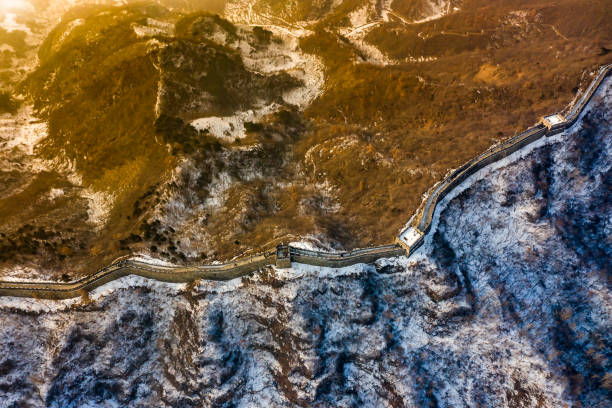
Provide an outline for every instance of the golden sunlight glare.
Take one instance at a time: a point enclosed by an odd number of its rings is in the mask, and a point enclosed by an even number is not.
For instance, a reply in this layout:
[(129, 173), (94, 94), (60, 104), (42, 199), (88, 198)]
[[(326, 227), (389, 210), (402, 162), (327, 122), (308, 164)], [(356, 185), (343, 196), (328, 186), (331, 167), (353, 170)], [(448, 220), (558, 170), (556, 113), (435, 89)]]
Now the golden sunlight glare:
[(31, 7), (31, 4), (26, 0), (0, 0), (0, 10), (5, 11), (15, 10), (29, 8), (27, 7)]

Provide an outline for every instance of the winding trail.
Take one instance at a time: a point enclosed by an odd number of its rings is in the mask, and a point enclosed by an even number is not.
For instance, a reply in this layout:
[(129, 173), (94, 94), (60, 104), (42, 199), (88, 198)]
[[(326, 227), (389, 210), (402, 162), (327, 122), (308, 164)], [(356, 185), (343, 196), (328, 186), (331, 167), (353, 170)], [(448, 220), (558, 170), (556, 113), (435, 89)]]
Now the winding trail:
[(76, 281), (66, 283), (54, 282), (20, 282), (0, 281), (0, 296), (11, 296), (54, 299), (63, 299), (77, 297), (106, 283), (127, 275), (136, 275), (165, 282), (186, 283), (199, 279), (218, 280), (228, 280), (247, 275), (263, 267), (273, 265), (282, 268), (289, 267), (292, 262), (325, 267), (343, 267), (361, 263), (371, 263), (378, 259), (405, 255), (409, 256), (423, 244), (424, 237), (431, 229), (432, 220), (439, 202), (451, 191), (472, 175), (481, 169), (504, 158), (543, 137), (557, 134), (572, 126), (577, 120), (603, 81), (612, 71), (612, 63), (600, 68), (596, 76), (582, 96), (571, 107), (564, 117), (558, 114), (547, 116), (537, 125), (499, 145), (491, 148), (452, 172), (449, 176), (433, 187), (405, 229), (401, 231), (394, 244), (334, 253), (307, 250), (286, 245), (280, 245), (275, 249), (251, 256), (240, 258), (225, 264), (193, 266), (165, 266), (134, 259), (126, 259), (120, 260), (88, 276)]

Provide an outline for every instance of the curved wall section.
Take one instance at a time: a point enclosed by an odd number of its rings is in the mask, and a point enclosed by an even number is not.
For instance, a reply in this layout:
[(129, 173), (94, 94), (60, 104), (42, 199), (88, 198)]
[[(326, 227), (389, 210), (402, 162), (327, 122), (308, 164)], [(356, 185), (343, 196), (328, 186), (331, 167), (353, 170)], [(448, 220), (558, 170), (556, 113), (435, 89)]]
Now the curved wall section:
[(398, 245), (388, 245), (335, 253), (313, 251), (282, 245), (275, 250), (252, 256), (239, 259), (226, 264), (214, 265), (206, 265), (189, 267), (183, 266), (163, 266), (130, 259), (119, 261), (91, 275), (79, 280), (67, 283), (43, 282), (12, 282), (0, 281), (0, 296), (11, 296), (53, 299), (66, 299), (80, 296), (85, 292), (90, 291), (109, 282), (128, 275), (136, 275), (147, 278), (170, 283), (186, 283), (201, 279), (224, 281), (244, 276), (256, 271), (265, 266), (278, 265), (279, 254), (286, 250), (289, 263), (284, 266), (290, 266), (291, 262), (327, 267), (341, 267), (353, 265), (360, 263), (370, 263), (381, 258), (403, 255), (405, 251)]
[(249, 274), (266, 266), (289, 267), (293, 262), (325, 267), (343, 267), (361, 263), (372, 263), (378, 259), (410, 254), (422, 245), (424, 235), (429, 232), (434, 214), (438, 204), (446, 195), (470, 176), (488, 165), (504, 158), (539, 139), (544, 136), (550, 136), (570, 127), (574, 124), (607, 75), (612, 71), (612, 63), (600, 68), (595, 78), (585, 92), (564, 118), (557, 113), (553, 126), (546, 126), (546, 120), (501, 144), (490, 149), (461, 166), (434, 187), (412, 218), (408, 227), (400, 232), (395, 245), (387, 245), (334, 253), (308, 250), (281, 244), (274, 250), (235, 260), (226, 264), (193, 266), (163, 266), (130, 259), (123, 259), (91, 275), (76, 281), (67, 283), (43, 282), (18, 282), (0, 281), (0, 296), (12, 296), (55, 299), (63, 299), (77, 297), (106, 283), (127, 275), (136, 275), (165, 282), (186, 283), (199, 279), (220, 280), (228, 280)]
[(612, 64), (600, 67), (597, 74), (585, 92), (571, 109), (565, 118), (555, 114), (562, 121), (553, 126), (547, 127), (545, 117), (538, 125), (533, 127), (501, 144), (490, 149), (470, 161), (454, 171), (446, 178), (435, 186), (421, 205), (412, 219), (409, 226), (400, 232), (396, 242), (401, 245), (411, 254), (423, 244), (423, 236), (429, 232), (434, 214), (438, 204), (448, 193), (470, 176), (485, 167), (510, 155), (544, 136), (551, 136), (572, 126), (577, 120), (582, 112), (605, 78), (612, 70)]

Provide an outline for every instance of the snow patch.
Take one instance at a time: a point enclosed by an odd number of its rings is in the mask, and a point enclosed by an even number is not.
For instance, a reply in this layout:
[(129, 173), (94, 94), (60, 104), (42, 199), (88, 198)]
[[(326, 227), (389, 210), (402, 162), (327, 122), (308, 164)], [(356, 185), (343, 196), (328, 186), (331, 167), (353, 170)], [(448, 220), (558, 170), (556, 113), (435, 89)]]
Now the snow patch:
[[(285, 104), (292, 105), (302, 110), (312, 103), (322, 93), (324, 85), (324, 66), (320, 58), (313, 55), (303, 53), (299, 46), (299, 39), (288, 35), (283, 30), (269, 29), (279, 41), (273, 41), (264, 47), (254, 47), (244, 39), (240, 38), (235, 42), (227, 44), (227, 37), (212, 39), (234, 49), (240, 53), (245, 67), (250, 71), (265, 75), (285, 73), (301, 81), (303, 85), (284, 92), (282, 98)], [(233, 115), (220, 117), (205, 117), (196, 119), (191, 122), (192, 126), (201, 131), (208, 131), (217, 138), (231, 142), (246, 136), (245, 122), (258, 122), (265, 116), (280, 110), (282, 105), (274, 102), (267, 105), (261, 103), (256, 108), (237, 112)], [(241, 27), (241, 34), (250, 34), (251, 28)]]
[(349, 13), (348, 17), (352, 27), (355, 28), (366, 25), (368, 23), (369, 15), (369, 9), (367, 4)]
[[(7, 171), (29, 172), (35, 174), (46, 171), (55, 171), (61, 173), (72, 183), (76, 186), (82, 186), (82, 178), (77, 172), (75, 163), (69, 160), (62, 154), (51, 160), (44, 160), (37, 156), (36, 148), (48, 135), (48, 125), (34, 116), (32, 106), (26, 105), (19, 110), (15, 115), (6, 114), (0, 115), (0, 169)], [(114, 202), (114, 194), (99, 192), (89, 189), (85, 189), (80, 192), (81, 196), (87, 199), (89, 203), (88, 214), (90, 222), (101, 228), (106, 222)], [(49, 199), (55, 199), (66, 193), (60, 189), (52, 189), (49, 193)]]
[(221, 173), (216, 174), (209, 191), (209, 196), (204, 204), (208, 207), (222, 207), (225, 202), (226, 197), (226, 193), (232, 185), (232, 179), (228, 173), (224, 172), (219, 172)]
[(29, 312), (41, 312), (48, 313), (65, 311), (81, 302), (79, 298), (64, 300), (53, 300), (35, 299), (15, 297), (5, 296), (0, 296), (0, 309), (5, 310), (14, 309)]
[(115, 195), (110, 193), (92, 190), (88, 188), (81, 191), (81, 196), (88, 200), (88, 209), (87, 211), (90, 222), (99, 228), (103, 227), (107, 221), (114, 203)]
[(156, 20), (155, 19), (147, 18), (146, 25), (132, 24), (132, 27), (134, 31), (139, 38), (145, 37), (162, 36), (168, 36), (173, 34), (174, 30), (174, 25), (170, 23), (167, 23)]
[(134, 261), (139, 262), (146, 263), (150, 265), (160, 266), (173, 267), (177, 266), (176, 264), (163, 260), (156, 258), (153, 257), (147, 254), (137, 254), (133, 256), (128, 257), (130, 258), (128, 259)]
[(32, 106), (26, 105), (21, 108), (15, 115), (7, 114), (0, 115), (0, 151), (8, 151), (17, 148), (27, 155), (33, 155), (36, 145), (48, 136), (48, 128), (46, 123), (34, 117)]
[(17, 21), (17, 14), (10, 12), (4, 14), (4, 20), (0, 23), (0, 27), (4, 29), (9, 32), (15, 31), (20, 30), (18, 31), (23, 31), (27, 33), (31, 33), (31, 30), (26, 25), (21, 23)]
[(296, 106), (300, 109), (304, 109), (317, 97), (322, 93), (324, 84), (324, 65), (321, 59), (313, 55), (302, 52), (299, 45), (299, 39), (289, 36), (281, 31), (271, 29), (270, 31), (281, 41), (273, 41), (267, 46), (261, 49), (254, 49), (243, 40), (238, 46), (241, 50), (245, 67), (252, 71), (267, 75), (280, 73), (284, 72), (303, 82), (303, 86), (288, 91), (283, 97), (285, 102)]
[(63, 189), (59, 188), (51, 188), (51, 189), (48, 194), (48, 196), (49, 200), (53, 201), (54, 200), (65, 195), (65, 193)]
[(186, 289), (186, 284), (180, 283), (174, 283), (160, 282), (155, 280), (142, 277), (135, 275), (129, 275), (115, 280), (105, 284), (89, 292), (89, 298), (92, 300), (98, 300), (108, 296), (113, 293), (119, 290), (131, 289), (138, 287), (145, 287), (154, 291), (167, 294), (172, 293), (178, 293)]
[(330, 252), (334, 253), (337, 252), (329, 243), (325, 242), (325, 237), (321, 237), (314, 235), (310, 234), (305, 236), (299, 241), (293, 241), (288, 244), (291, 246), (297, 248), (314, 251), (321, 251)]
[(231, 142), (246, 137), (246, 133), (245, 122), (258, 122), (265, 116), (276, 111), (281, 107), (277, 104), (272, 104), (258, 109), (239, 112), (232, 116), (220, 117), (209, 117), (196, 119), (190, 123), (195, 129), (208, 132), (217, 138)]
[(3, 275), (0, 280), (11, 282), (30, 282), (34, 281), (39, 282), (52, 282), (49, 275), (40, 270), (33, 268), (25, 266), (15, 266), (2, 270)]
[(70, 21), (66, 26), (66, 27), (60, 36), (57, 41), (57, 44), (61, 44), (73, 31), (76, 27), (83, 25), (85, 22), (85, 20), (80, 18)]
[(410, 23), (415, 24), (419, 24), (431, 21), (436, 20), (449, 14), (453, 11), (457, 11), (460, 9), (458, 7), (454, 7), (451, 11), (451, 1), (445, 0), (430, 0), (422, 14), (424, 16), (420, 19), (414, 20)]
[(359, 53), (366, 63), (382, 66), (393, 65), (397, 63), (388, 57), (375, 46), (365, 41), (365, 37), (376, 27), (387, 20), (387, 11), (382, 11), (380, 17), (377, 12), (375, 3), (369, 3), (349, 13), (348, 18), (350, 25), (339, 29), (338, 32), (348, 40), (351, 44)]

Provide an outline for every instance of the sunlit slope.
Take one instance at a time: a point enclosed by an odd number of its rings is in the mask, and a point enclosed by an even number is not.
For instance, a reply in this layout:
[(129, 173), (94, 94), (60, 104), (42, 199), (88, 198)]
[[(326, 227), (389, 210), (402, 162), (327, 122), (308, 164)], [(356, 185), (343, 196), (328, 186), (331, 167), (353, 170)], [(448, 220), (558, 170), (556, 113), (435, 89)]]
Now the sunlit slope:
[[(322, 56), (325, 60), (327, 84), (326, 92), (307, 109), (306, 114), (318, 128), (309, 138), (301, 139), (298, 148), (316, 158), (311, 168), (314, 179), (336, 185), (341, 209), (336, 216), (350, 231), (347, 235), (360, 237), (359, 245), (380, 243), (392, 236), (410, 216), (421, 200), (421, 195), (450, 169), (457, 167), (492, 144), (505, 139), (535, 123), (540, 115), (563, 108), (590, 79), (584, 72), (610, 62), (610, 22), (601, 17), (611, 6), (605, 2), (596, 2), (581, 9), (573, 0), (551, 6), (549, 2), (466, 2), (457, 10), (437, 19), (419, 24), (409, 24), (390, 13), (387, 20), (374, 14), (362, 21), (372, 24), (363, 39), (359, 40), (351, 34), (357, 24), (340, 20), (334, 33), (324, 22), (311, 26), (315, 34), (301, 39), (304, 49)], [(569, 14), (580, 12), (581, 32)], [(390, 8), (398, 10), (403, 1), (395, 1)], [(384, 58), (375, 57), (377, 53), (364, 46), (376, 48)], [(563, 18), (560, 9), (567, 12)]]
[(586, 4), (577, 0), (549, 1), (466, 1), (410, 0), (380, 1), (349, 0), (334, 2), (281, 2), (270, 0), (250, 2), (235, 0), (226, 4), (226, 15), (233, 21), (286, 29), (299, 36), (302, 49), (324, 59), (326, 84), (324, 93), (307, 108), (305, 114), (314, 129), (298, 140), (296, 157), (304, 157), (300, 164), (313, 184), (330, 186), (337, 211), (326, 209), (322, 224), (334, 224), (335, 228), (320, 228), (331, 238), (353, 247), (390, 240), (420, 203), (423, 194), (450, 169), (457, 167), (492, 144), (505, 139), (535, 123), (540, 115), (563, 108), (581, 87), (589, 82), (588, 71), (611, 61), (609, 51), (612, 47), (609, 1), (596, 1)]
[(49, 122), (49, 136), (41, 147), (41, 153), (50, 158), (64, 157), (73, 163), (86, 184), (98, 189), (120, 193), (137, 185), (140, 177), (149, 172), (149, 168), (159, 169), (167, 160), (164, 147), (155, 140), (154, 125), (159, 76), (152, 53), (157, 45), (149, 38), (138, 38), (131, 25), (149, 17), (156, 17), (165, 11), (157, 8), (109, 9), (105, 11), (90, 8), (72, 13), (50, 34), (40, 51), (41, 66), (27, 79), (27, 90), (34, 100), (35, 106)]
[[(94, 256), (87, 263), (90, 269), (129, 251), (155, 248), (176, 250), (184, 232), (177, 221), (157, 227), (160, 219), (208, 218), (209, 206), (217, 207), (219, 184), (228, 174), (238, 192), (243, 179), (279, 174), (278, 166), (284, 164), (280, 152), (285, 131), (273, 126), (274, 138), (263, 134), (264, 125), (246, 122), (250, 135), (243, 143), (232, 137), (216, 138), (205, 129), (196, 129), (188, 123), (199, 118), (216, 118), (260, 110), (269, 115), (286, 106), (283, 119), (296, 122), (290, 91), (302, 88), (303, 81), (278, 69), (269, 69), (270, 62), (280, 58), (290, 69), (299, 57), (280, 39), (263, 29), (240, 29), (220, 17), (206, 13), (184, 15), (153, 5), (118, 7), (93, 6), (73, 9), (51, 33), (39, 49), (40, 65), (21, 86), (48, 127), (48, 135), (35, 148), (41, 159), (59, 169), (67, 169), (68, 186), (78, 186), (90, 200), (84, 227), (97, 230), (98, 239), (73, 244), (84, 248), (80, 255)], [(230, 224), (242, 232), (244, 221), (230, 222), (222, 218), (210, 242), (202, 242), (199, 248), (208, 248), (202, 255), (219, 255), (219, 247), (231, 243), (219, 256), (232, 257), (234, 245), (223, 230)], [(22, 194), (9, 197), (1, 204), (7, 214), (16, 214)], [(28, 187), (28, 197), (44, 196), (50, 189), (37, 183)], [(19, 218), (36, 226), (41, 214), (26, 206), (29, 212)], [(180, 204), (182, 210), (197, 209), (194, 215), (176, 214), (176, 202), (185, 199), (190, 205)], [(235, 208), (229, 199), (227, 212), (242, 212), (246, 204), (239, 200)], [(13, 235), (7, 237), (10, 252), (20, 252), (20, 248), (10, 244)], [(257, 190), (261, 180), (242, 191)], [(246, 147), (244, 151), (232, 149), (233, 143)], [(171, 254), (186, 259), (184, 253), (176, 251)], [(181, 172), (190, 172), (193, 164), (193, 175), (180, 176)], [(19, 240), (30, 241), (31, 237), (19, 235)], [(201, 253), (190, 251), (189, 260)], [(183, 186), (184, 177), (195, 178)], [(130, 246), (136, 242), (143, 242), (138, 248)], [(82, 200), (80, 206), (78, 211), (83, 217)], [(290, 60), (282, 52), (290, 52)], [(277, 121), (273, 114), (268, 121)], [(34, 252), (30, 260), (36, 263)]]
[[(44, 144), (43, 151), (53, 158), (64, 153), (75, 165), (87, 183), (114, 191), (119, 187), (107, 172), (141, 160), (143, 170), (148, 160), (165, 161), (165, 140), (156, 139), (155, 120), (162, 115), (188, 120), (204, 116), (233, 114), (237, 110), (251, 108), (257, 103), (279, 101), (283, 91), (300, 84), (288, 75), (263, 76), (246, 70), (239, 54), (218, 42), (211, 41), (209, 36), (217, 31), (230, 42), (237, 34), (234, 26), (215, 16), (196, 15), (180, 18), (161, 8), (150, 6), (119, 9), (75, 11), (52, 32), (40, 51), (41, 67), (28, 78), (27, 88), (35, 101), (35, 105), (49, 120), (51, 137)], [(154, 35), (139, 36), (134, 28), (147, 23), (147, 19), (178, 20), (175, 35), (172, 30)], [(125, 182), (125, 175), (119, 178)]]

